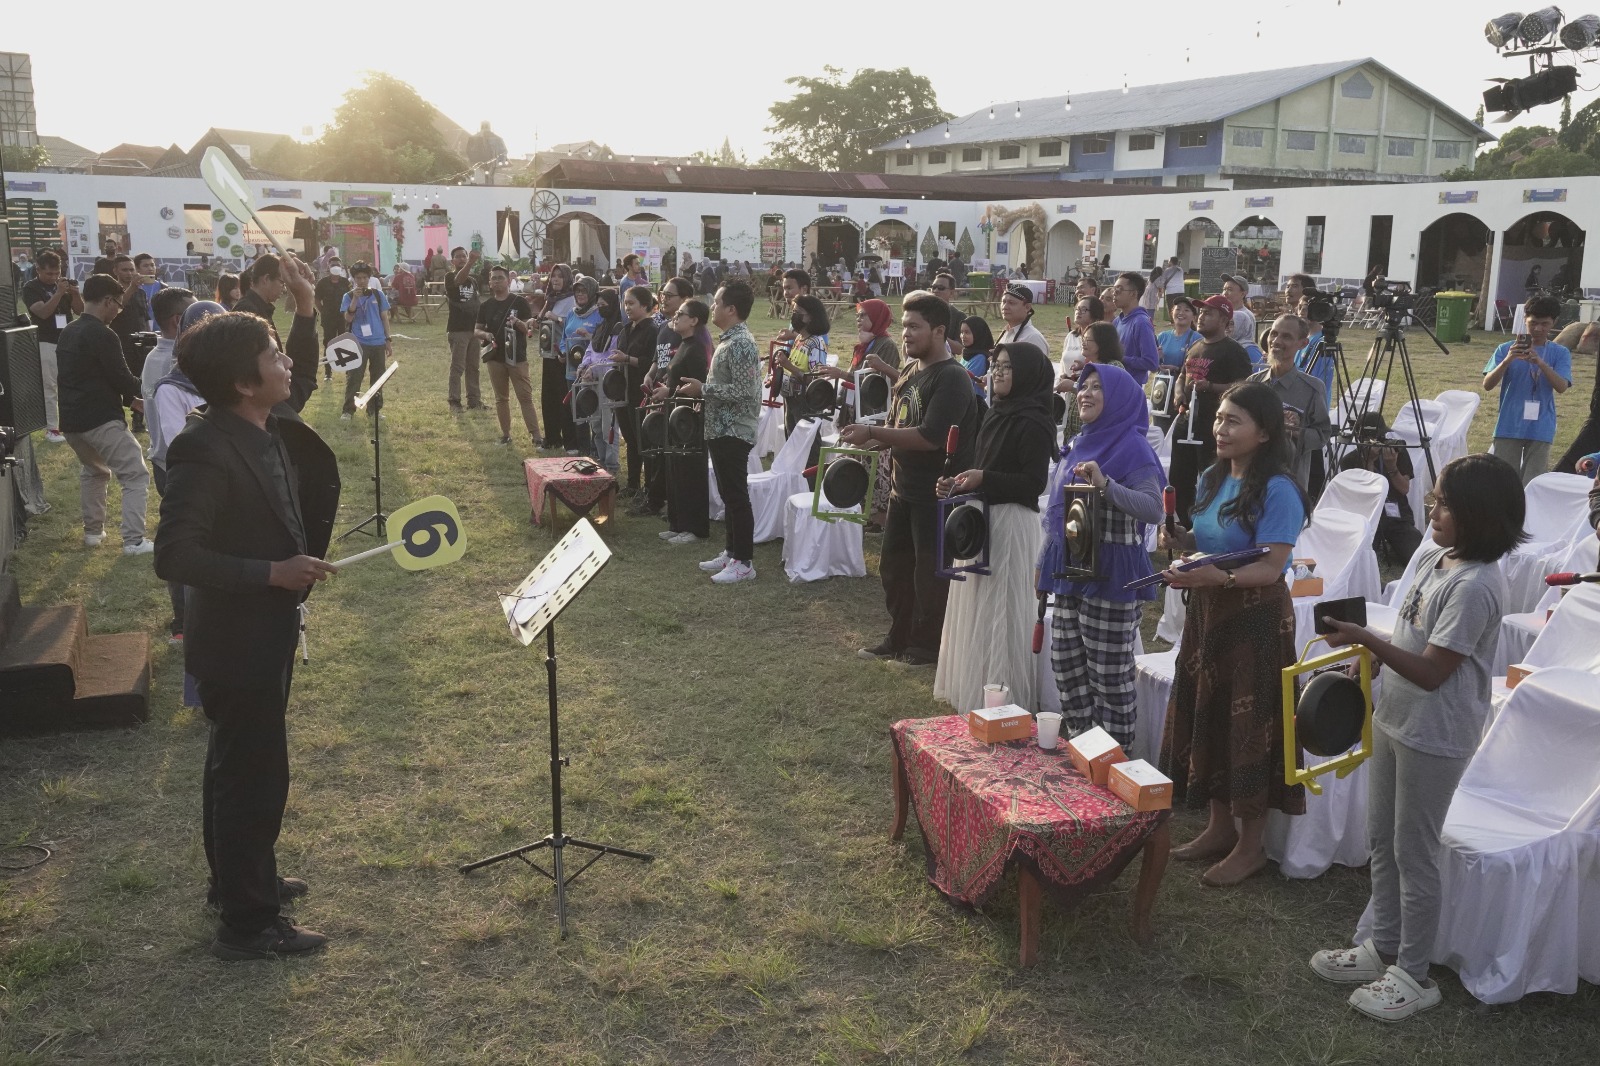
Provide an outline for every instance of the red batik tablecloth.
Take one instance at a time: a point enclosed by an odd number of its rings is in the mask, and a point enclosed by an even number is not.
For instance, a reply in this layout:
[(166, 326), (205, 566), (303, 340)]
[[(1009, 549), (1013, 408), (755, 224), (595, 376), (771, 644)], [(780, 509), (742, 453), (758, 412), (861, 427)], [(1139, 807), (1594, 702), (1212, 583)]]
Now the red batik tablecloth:
[(524, 459), (524, 465), (534, 524), (541, 524), (548, 504), (547, 493), (554, 496), (581, 517), (616, 485), (615, 478), (602, 468), (597, 473), (589, 475), (580, 474), (566, 467), (573, 459), (565, 457)]
[(971, 737), (964, 716), (903, 720), (891, 726), (891, 735), (923, 836), (929, 880), (946, 898), (978, 907), (1002, 884), (1007, 868), (1014, 863), (1025, 863), (1061, 902), (1068, 902), (1095, 885), (1114, 879), (1170, 812), (1137, 812), (1106, 789), (1089, 783), (1073, 766), (1063, 747), (1045, 752), (1032, 740), (987, 746)]

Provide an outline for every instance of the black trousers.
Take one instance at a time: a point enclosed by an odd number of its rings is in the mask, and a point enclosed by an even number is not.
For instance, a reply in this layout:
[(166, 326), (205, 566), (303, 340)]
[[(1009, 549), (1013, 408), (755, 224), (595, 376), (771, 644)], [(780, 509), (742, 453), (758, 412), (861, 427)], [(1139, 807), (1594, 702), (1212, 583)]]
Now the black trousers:
[(881, 546), (880, 573), (891, 625), (885, 643), (896, 655), (915, 649), (931, 658), (937, 656), (940, 646), (949, 582), (936, 576), (936, 542), (938, 511), (936, 502), (912, 503), (891, 495)]
[(639, 436), (639, 407), (619, 407), (614, 414), (626, 447), (627, 489), (638, 490), (642, 483), (643, 458)]
[[(1181, 444), (1176, 438), (1173, 443), (1169, 473), (1169, 482), (1175, 490), (1177, 515), (1179, 522), (1186, 526), (1190, 524), (1190, 515), (1194, 505), (1199, 475), (1215, 461), (1216, 447), (1214, 440), (1207, 439), (1204, 445)], [(1184, 436), (1181, 428), (1179, 437)], [(1182, 425), (1187, 426), (1187, 418)]]
[(701, 537), (709, 537), (709, 490), (706, 454), (702, 451), (694, 454), (664, 456), (656, 459), (656, 464), (665, 466), (667, 475), (660, 479), (665, 485), (669, 529), (674, 532), (689, 532)]
[(220, 904), (223, 925), (244, 935), (262, 931), (279, 913), (275, 844), (279, 836), (289, 788), (289, 773), (285, 717), (293, 667), (292, 657), (283, 664), (281, 676), (268, 683), (237, 687), (199, 680), (198, 686), (202, 707), (211, 724), (203, 783), (204, 843), (211, 874), (213, 898)]
[(668, 457), (661, 455), (644, 456), (644, 472), (647, 506), (652, 513), (659, 513), (669, 500), (669, 464)]
[(1423, 535), (1409, 519), (1384, 516), (1380, 520), (1373, 544), (1374, 550), (1385, 555), (1390, 562), (1404, 566), (1421, 544)]
[[(387, 351), (383, 345), (366, 345), (361, 346), (365, 360), (364, 366), (346, 372), (346, 380), (343, 413), (354, 414), (356, 410), (355, 399), (362, 390), (364, 383), (374, 384), (386, 368)], [(380, 390), (367, 405), (366, 410), (369, 415), (375, 417), (382, 410), (384, 396)]]
[(1553, 472), (1574, 473), (1576, 464), (1579, 459), (1589, 454), (1600, 451), (1600, 412), (1591, 411), (1590, 415), (1581, 427), (1573, 443), (1566, 452), (1551, 468)]
[(726, 540), (725, 548), (730, 559), (750, 563), (753, 559), (754, 518), (748, 485), (748, 457), (753, 444), (733, 437), (717, 437), (708, 442), (712, 466), (725, 507)]
[[(184, 587), (181, 583), (168, 581), (167, 583), (173, 615), (169, 625), (169, 634), (176, 636), (184, 632), (185, 596)], [(152, 474), (158, 494), (165, 496), (166, 472), (163, 464), (151, 461)]]
[(576, 440), (570, 408), (564, 401), (569, 388), (565, 375), (564, 365), (561, 360), (540, 359), (540, 388), (541, 424), (547, 448), (566, 449), (574, 447)]

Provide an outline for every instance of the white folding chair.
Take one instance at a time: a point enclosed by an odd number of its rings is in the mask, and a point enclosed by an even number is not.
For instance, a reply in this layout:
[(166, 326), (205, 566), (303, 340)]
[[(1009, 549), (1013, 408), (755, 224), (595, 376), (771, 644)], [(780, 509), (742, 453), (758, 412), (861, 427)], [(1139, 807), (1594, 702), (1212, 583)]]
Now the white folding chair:
[(1412, 474), (1407, 496), (1414, 524), (1419, 531), (1426, 531), (1428, 524), (1425, 499), (1434, 486), (1428, 463), (1429, 454), (1433, 457), (1435, 472), (1442, 466), (1439, 457), (1440, 427), (1449, 410), (1433, 401), (1419, 400), (1419, 406), (1423, 419), (1423, 430), (1429, 440), (1428, 450), (1424, 451), (1415, 418), (1407, 403), (1393, 426), (1393, 432), (1408, 444), (1407, 453), (1411, 462)]
[(1557, 562), (1565, 556), (1579, 535), (1593, 535), (1587, 525), (1587, 493), (1594, 483), (1592, 479), (1575, 474), (1549, 472), (1536, 477), (1525, 487), (1526, 517), (1524, 527), (1529, 535), (1529, 540), (1501, 558), (1500, 567), (1507, 586), (1507, 600), (1503, 607), (1504, 614), (1528, 612), (1544, 593), (1543, 577), (1558, 569)]
[[(1509, 664), (1525, 662), (1532, 645), (1546, 625), (1549, 612), (1562, 600), (1562, 589), (1549, 587), (1530, 611), (1502, 615), (1492, 674), (1497, 677), (1505, 677)], [(1600, 567), (1600, 539), (1580, 536), (1556, 568), (1560, 572), (1592, 572)]]
[(783, 408), (763, 405), (759, 414), (756, 441), (752, 454), (758, 461), (777, 452), (782, 446), (785, 440), (785, 420)]
[(1435, 463), (1440, 469), (1454, 459), (1467, 454), (1468, 446), (1467, 441), (1469, 429), (1482, 400), (1481, 393), (1465, 390), (1444, 390), (1434, 399), (1446, 407), (1446, 414), (1438, 429), (1434, 450)]
[[(1521, 665), (1532, 669), (1534, 673), (1547, 668), (1569, 668), (1600, 675), (1600, 585), (1585, 583), (1569, 588), (1554, 606), (1554, 610), (1520, 660)], [(1491, 687), (1491, 715), (1496, 714), (1508, 701), (1510, 694), (1505, 676), (1494, 676)], [(1592, 683), (1600, 691), (1600, 676)]]
[(1317, 513), (1327, 510), (1340, 510), (1354, 514), (1362, 519), (1369, 533), (1369, 541), (1376, 536), (1388, 490), (1388, 481), (1382, 474), (1362, 469), (1353, 469), (1340, 472), (1329, 480), (1313, 512), (1313, 522)]
[[(1512, 1002), (1531, 992), (1574, 993), (1579, 979), (1600, 983), (1600, 759), (1600, 708), (1593, 673), (1556, 667), (1531, 675), (1513, 693), (1470, 762), (1452, 800), (1442, 831), (1440, 920), (1431, 959), (1456, 970), (1464, 987), (1478, 1000), (1492, 1004)], [(1358, 925), (1357, 942), (1371, 936), (1371, 906)]]
[(822, 426), (820, 418), (806, 418), (799, 422), (775, 457), (769, 470), (749, 475), (749, 488), (755, 520), (755, 543), (762, 543), (780, 538), (784, 529), (784, 504), (793, 495), (807, 491), (807, 486), (803, 473), (812, 447)]
[(1336, 403), (1333, 424), (1336, 429), (1344, 428), (1346, 419), (1355, 417), (1364, 410), (1378, 412), (1382, 410), (1387, 384), (1383, 379), (1361, 378), (1352, 382)]
[[(834, 577), (866, 577), (863, 547), (863, 525), (854, 521), (824, 521), (811, 514), (814, 492), (807, 491), (791, 495), (785, 503), (782, 554), (785, 572), (791, 583), (809, 582)], [(860, 505), (845, 509), (833, 508), (824, 498), (821, 506), (826, 510), (859, 514)]]
[(1316, 561), (1315, 575), (1323, 579), (1323, 593), (1318, 596), (1297, 599), (1297, 613), (1302, 600), (1308, 605), (1313, 602), (1359, 595), (1368, 600), (1376, 600), (1381, 593), (1376, 557), (1363, 518), (1358, 514), (1336, 509), (1323, 510), (1319, 508), (1313, 515), (1310, 523), (1300, 534), (1293, 551), (1295, 558), (1308, 558)]
[(1180, 649), (1175, 645), (1170, 651), (1141, 654), (1135, 656), (1135, 682), (1136, 714), (1135, 750), (1127, 753), (1132, 760), (1142, 758), (1154, 765), (1158, 765), (1171, 689), (1174, 680), (1176, 660)]

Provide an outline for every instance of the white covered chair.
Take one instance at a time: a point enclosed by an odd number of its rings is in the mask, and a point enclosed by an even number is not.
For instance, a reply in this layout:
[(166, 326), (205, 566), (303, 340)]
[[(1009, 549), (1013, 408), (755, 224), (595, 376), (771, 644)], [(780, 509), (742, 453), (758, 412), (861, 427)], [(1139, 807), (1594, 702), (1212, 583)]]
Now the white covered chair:
[[(1549, 586), (1530, 612), (1503, 614), (1492, 674), (1498, 677), (1506, 676), (1508, 664), (1524, 662), (1533, 643), (1545, 627), (1548, 613), (1562, 600), (1562, 589)], [(1600, 540), (1593, 536), (1579, 537), (1568, 554), (1556, 568), (1557, 572), (1592, 572), (1600, 567)]]
[(1468, 435), (1470, 427), (1482, 401), (1481, 392), (1467, 390), (1444, 390), (1434, 398), (1446, 407), (1446, 414), (1439, 426), (1434, 453), (1435, 462), (1441, 468), (1452, 460), (1468, 453)]
[(1419, 531), (1427, 531), (1428, 518), (1424, 501), (1426, 496), (1435, 487), (1429, 471), (1428, 456), (1433, 455), (1435, 471), (1443, 465), (1440, 459), (1439, 430), (1448, 410), (1435, 401), (1418, 400), (1419, 408), (1423, 414), (1423, 426), (1429, 441), (1427, 452), (1422, 446), (1415, 419), (1410, 412), (1410, 403), (1404, 406), (1393, 427), (1394, 433), (1408, 443), (1407, 451), (1413, 471), (1407, 497), (1414, 524)]
[[(1542, 627), (1520, 662), (1537, 673), (1543, 669), (1562, 668), (1581, 670), (1591, 675), (1591, 700), (1600, 701), (1600, 657), (1600, 584), (1583, 583), (1572, 587), (1561, 597), (1547, 623)], [(1506, 676), (1495, 676), (1491, 682), (1491, 713), (1495, 714), (1508, 702), (1511, 691), (1506, 686)]]
[(1362, 518), (1366, 525), (1370, 540), (1376, 536), (1388, 490), (1388, 480), (1380, 474), (1362, 469), (1353, 469), (1340, 472), (1329, 480), (1313, 511), (1313, 522), (1317, 514), (1327, 509), (1347, 511)]
[(1370, 601), (1379, 598), (1382, 590), (1375, 553), (1372, 548), (1367, 526), (1362, 516), (1348, 511), (1320, 508), (1313, 514), (1309, 525), (1301, 531), (1293, 551), (1294, 557), (1316, 560), (1315, 576), (1323, 578), (1323, 592), (1317, 597), (1300, 597), (1306, 601), (1335, 599), (1359, 595)]
[(801, 420), (785, 441), (768, 470), (749, 474), (749, 488), (755, 523), (754, 543), (763, 543), (782, 537), (784, 530), (786, 502), (797, 493), (805, 493), (808, 488), (804, 475), (811, 448), (822, 426), (822, 419), (807, 418)]
[(1530, 539), (1501, 558), (1500, 567), (1507, 586), (1507, 602), (1502, 606), (1505, 613), (1529, 612), (1545, 592), (1544, 577), (1558, 569), (1559, 560), (1565, 557), (1580, 534), (1593, 536), (1587, 524), (1587, 493), (1594, 483), (1592, 479), (1576, 474), (1549, 472), (1536, 477), (1525, 487), (1527, 510), (1525, 527)]
[[(862, 578), (867, 572), (863, 549), (863, 525), (854, 521), (825, 521), (811, 515), (814, 492), (806, 491), (789, 496), (784, 512), (783, 557), (784, 569), (791, 583), (809, 582), (836, 576)], [(856, 514), (861, 510), (859, 505), (846, 509), (833, 508), (824, 496), (820, 506), (825, 510)]]
[(1354, 418), (1363, 411), (1381, 412), (1386, 394), (1387, 383), (1384, 379), (1360, 378), (1351, 383), (1335, 406), (1333, 424), (1336, 430), (1344, 429), (1346, 420)]
[(751, 453), (758, 461), (776, 453), (782, 447), (786, 435), (784, 410), (780, 407), (766, 406), (764, 402), (758, 418), (756, 444)]
[(1134, 751), (1127, 753), (1131, 759), (1144, 758), (1153, 765), (1158, 765), (1168, 705), (1179, 647), (1175, 645), (1170, 651), (1135, 655), (1136, 726)]
[[(1456, 970), (1464, 987), (1476, 998), (1490, 1004), (1513, 1002), (1531, 992), (1575, 993), (1579, 979), (1600, 983), (1600, 758), (1600, 701), (1596, 700), (1593, 673), (1552, 667), (1530, 676), (1515, 690), (1467, 767), (1444, 822), (1441, 867), (1441, 919), (1431, 959)], [(1370, 935), (1370, 911), (1362, 919), (1357, 941)]]

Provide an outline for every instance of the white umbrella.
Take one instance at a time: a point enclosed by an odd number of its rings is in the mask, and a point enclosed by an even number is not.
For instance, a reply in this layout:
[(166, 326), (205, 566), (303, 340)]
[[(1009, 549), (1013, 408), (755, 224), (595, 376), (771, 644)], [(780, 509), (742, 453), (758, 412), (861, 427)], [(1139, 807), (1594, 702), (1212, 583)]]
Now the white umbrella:
[(505, 260), (509, 261), (516, 258), (516, 250), (513, 241), (513, 234), (509, 214), (503, 224), (498, 250), (498, 254)]

